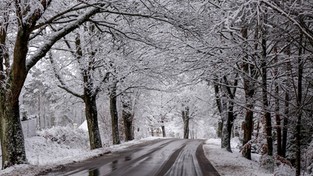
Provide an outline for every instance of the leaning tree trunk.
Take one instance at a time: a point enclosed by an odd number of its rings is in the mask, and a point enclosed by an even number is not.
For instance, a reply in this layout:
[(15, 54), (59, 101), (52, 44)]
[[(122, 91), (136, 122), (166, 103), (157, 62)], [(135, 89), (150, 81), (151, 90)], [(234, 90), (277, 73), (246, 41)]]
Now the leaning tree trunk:
[(120, 144), (119, 129), (118, 124), (118, 120), (117, 103), (117, 93), (116, 95), (117, 87), (117, 82), (113, 83), (113, 84), (111, 88), (110, 97), (110, 111), (112, 126), (112, 136), (113, 144)]
[(0, 91), (1, 96), (0, 101), (0, 107), (1, 112), (0, 116), (1, 120), (1, 135), (2, 161), (2, 169), (13, 165), (18, 164), (26, 163), (26, 157), (24, 143), (24, 139), (22, 127), (20, 120), (19, 101), (19, 96), (25, 80), (27, 73), (25, 69), (18, 66), (20, 64), (24, 64), (21, 58), (20, 54), (15, 54), (14, 57), (13, 69), (12, 69), (9, 82), (10, 87), (2, 87)]
[(0, 89), (1, 99), (0, 106), (1, 110), (0, 114), (1, 122), (1, 132), (0, 136), (1, 140), (2, 156), (2, 169), (13, 165), (18, 164), (26, 163), (26, 157), (24, 143), (24, 138), (21, 124), (20, 120), (19, 105), (19, 96), (21, 91), (27, 75), (26, 62), (26, 57), (28, 50), (27, 46), (29, 34), (21, 29), (19, 29), (18, 34), (15, 45), (13, 58), (13, 62), (8, 82), (4, 85), (5, 80), (0, 80), (3, 81)]

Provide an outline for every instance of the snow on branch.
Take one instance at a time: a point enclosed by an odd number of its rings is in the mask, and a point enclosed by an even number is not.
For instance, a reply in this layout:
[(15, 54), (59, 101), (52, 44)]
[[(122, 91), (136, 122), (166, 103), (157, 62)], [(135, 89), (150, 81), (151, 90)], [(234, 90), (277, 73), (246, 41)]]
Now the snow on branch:
[(272, 3), (267, 0), (263, 0), (260, 2), (262, 2), (268, 6), (275, 10), (284, 16), (289, 20), (295, 24), (293, 25), (296, 25), (301, 31), (305, 35), (312, 41), (313, 41), (313, 35), (309, 33), (310, 32), (306, 30), (297, 20), (293, 18), (287, 13), (282, 9), (276, 5)]
[(49, 52), (49, 59), (51, 63), (56, 79), (57, 78), (61, 85), (59, 85), (57, 86), (69, 93), (78, 98), (79, 98), (83, 99), (83, 95), (81, 95), (78, 93), (77, 93), (69, 88), (65, 83), (62, 78), (58, 73), (56, 69), (56, 67), (53, 59), (52, 54), (53, 53)]
[(63, 37), (71, 32), (77, 28), (95, 14), (100, 12), (99, 8), (92, 8), (78, 18), (77, 20), (70, 23), (66, 26), (60, 30), (54, 33), (47, 42), (42, 45), (38, 50), (28, 61), (26, 65), (27, 70), (30, 70), (40, 59), (44, 57), (54, 44)]

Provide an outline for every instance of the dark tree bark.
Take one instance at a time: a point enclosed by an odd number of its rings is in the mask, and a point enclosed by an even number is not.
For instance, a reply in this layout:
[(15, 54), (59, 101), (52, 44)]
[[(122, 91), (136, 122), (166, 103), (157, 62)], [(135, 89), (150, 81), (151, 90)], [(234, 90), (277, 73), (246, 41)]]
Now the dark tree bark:
[[(88, 59), (90, 60), (88, 66), (83, 66), (79, 69), (81, 69), (81, 74), (83, 78), (84, 92), (82, 97), (85, 105), (85, 114), (87, 122), (90, 145), (91, 150), (92, 149), (101, 148), (102, 146), (98, 122), (97, 107), (96, 99), (97, 93), (93, 84), (92, 79), (91, 73), (93, 70), (93, 66), (92, 59)], [(82, 48), (80, 39), (80, 35), (77, 35), (76, 38), (75, 42), (76, 48), (76, 58), (79, 64), (83, 64), (81, 60), (83, 56)]]
[[(301, 46), (299, 46), (298, 68), (298, 72), (297, 95), (297, 107), (298, 113), (296, 125), (296, 176), (300, 176), (301, 172), (301, 131), (302, 107), (302, 88), (303, 70), (303, 63), (302, 56), (303, 50), (302, 46)], [(300, 41), (298, 42), (302, 45), (303, 41), (303, 35), (301, 32), (300, 37)]]
[(134, 116), (132, 112), (130, 97), (126, 96), (128, 95), (123, 95), (122, 98), (122, 108), (123, 106), (122, 115), (123, 123), (124, 125), (125, 141), (129, 141), (134, 139), (133, 123), (133, 120)]
[(262, 34), (262, 42), (261, 40), (262, 47), (261, 66), (261, 75), (262, 81), (261, 85), (262, 89), (262, 102), (264, 115), (265, 123), (265, 128), (267, 143), (267, 153), (269, 156), (273, 156), (273, 147), (272, 128), (271, 115), (269, 110), (269, 106), (267, 90), (267, 43), (266, 39), (267, 33), (266, 29), (263, 29)]
[[(280, 99), (276, 98), (275, 103), (275, 115), (276, 125), (277, 141), (277, 153), (280, 157), (281, 156), (283, 155), (282, 150), (282, 137), (281, 120), (279, 110), (279, 100)], [(274, 86), (276, 87), (275, 90), (275, 94), (278, 95), (278, 91), (279, 91), (278, 85)]]
[[(21, 124), (20, 120), (19, 103), (19, 96), (25, 81), (28, 71), (26, 67), (26, 56), (28, 52), (28, 42), (30, 34), (30, 26), (23, 26), (20, 22), (15, 43), (13, 54), (13, 62), (9, 76), (7, 82), (3, 79), (1, 84), (3, 84), (1, 88), (1, 131), (2, 159), (2, 167), (5, 168), (11, 166), (15, 164), (19, 164), (26, 163), (26, 157), (24, 143), (24, 138)], [(2, 35), (6, 35), (2, 31)], [(6, 36), (1, 36), (2, 38)], [(8, 85), (3, 85), (6, 83)]]
[[(246, 144), (249, 144), (251, 141), (254, 127), (253, 116), (254, 103), (255, 87), (255, 81), (253, 80), (257, 79), (258, 75), (256, 69), (254, 65), (250, 64), (248, 55), (247, 54), (244, 58), (243, 64), (242, 65), (242, 69), (244, 73), (243, 78), (243, 83), (245, 95), (245, 106), (246, 108), (245, 119), (242, 125), (242, 127), (244, 131), (243, 141), (243, 145), (244, 145), (248, 145), (244, 151), (243, 149), (242, 155), (246, 158), (251, 160), (251, 146)], [(247, 40), (248, 38), (248, 29), (247, 27), (243, 27), (241, 33), (242, 33), (242, 37)], [(255, 40), (257, 39), (258, 35), (258, 28), (256, 28), (255, 35)], [(254, 48), (257, 49), (258, 47), (257, 41)]]
[(163, 123), (164, 125), (164, 121), (161, 121), (162, 126), (161, 124), (162, 136), (165, 137), (166, 137), (165, 125), (164, 127)]
[(235, 117), (234, 110), (234, 103), (236, 91), (236, 87), (238, 83), (238, 75), (237, 73), (234, 79), (234, 83), (232, 84), (229, 82), (226, 76), (223, 77), (224, 82), (224, 86), (222, 87), (225, 87), (227, 93), (226, 106), (225, 104), (226, 111), (224, 112), (227, 112), (226, 115), (225, 127), (223, 127), (222, 142), (221, 141), (222, 146), (220, 147), (225, 148), (226, 148), (227, 151), (232, 152), (231, 147), (231, 143), (230, 145), (231, 139), (231, 134)]
[(97, 113), (96, 96), (90, 96), (90, 93), (88, 89), (88, 93), (85, 94), (84, 98), (85, 108), (85, 112), (88, 128), (89, 138), (90, 144), (90, 148), (92, 149), (101, 148), (102, 146), (102, 145), (99, 128), (98, 121)]
[[(282, 156), (285, 157), (286, 157), (287, 147), (287, 138), (288, 132), (289, 118), (289, 108), (290, 94), (288, 90), (285, 93), (285, 100), (284, 106), (285, 104), (284, 115), (285, 115), (283, 121), (283, 128), (282, 145)], [(286, 80), (287, 78), (286, 85), (288, 87), (290, 87), (291, 83), (290, 84), (291, 74), (291, 64), (289, 60), (288, 60), (286, 64), (286, 69), (287, 75)], [(287, 53), (289, 57), (290, 55), (290, 49), (288, 46)]]
[(125, 137), (125, 141), (130, 141), (134, 139), (133, 125), (132, 124), (133, 115), (130, 113), (123, 112), (123, 116), (124, 128)]
[[(276, 124), (277, 142), (277, 153), (280, 157), (281, 156), (283, 155), (282, 150), (282, 133), (281, 122), (280, 111), (279, 90), (279, 86), (277, 80), (278, 82), (278, 67), (275, 67), (274, 70), (275, 81), (274, 85), (275, 89), (275, 116)], [(278, 47), (274, 46), (274, 51), (276, 55), (277, 53), (277, 48)], [(278, 62), (277, 57), (278, 56), (275, 56), (274, 61), (276, 63)]]
[(232, 152), (231, 147), (231, 134), (233, 126), (233, 123), (235, 118), (233, 110), (234, 106), (234, 103), (231, 101), (229, 101), (228, 104), (228, 110), (227, 115), (226, 126), (224, 128), (228, 129), (226, 130), (224, 130), (223, 136), (222, 138), (224, 142), (221, 143), (223, 144), (222, 148), (226, 148), (227, 151)]
[(118, 119), (117, 102), (117, 82), (113, 82), (110, 91), (110, 111), (112, 126), (112, 136), (113, 144), (120, 144), (119, 130), (118, 123)]
[(189, 139), (189, 122), (190, 118), (189, 113), (189, 108), (187, 105), (182, 111), (182, 116), (184, 127), (184, 131), (183, 133), (184, 139)]
[(220, 89), (218, 83), (218, 79), (216, 78), (212, 81), (214, 81), (214, 87), (215, 99), (216, 105), (218, 109), (219, 115), (220, 113), (221, 118), (218, 122), (217, 132), (217, 136), (220, 138), (222, 137), (222, 133), (223, 129), (224, 121), (222, 117), (222, 105), (220, 93)]

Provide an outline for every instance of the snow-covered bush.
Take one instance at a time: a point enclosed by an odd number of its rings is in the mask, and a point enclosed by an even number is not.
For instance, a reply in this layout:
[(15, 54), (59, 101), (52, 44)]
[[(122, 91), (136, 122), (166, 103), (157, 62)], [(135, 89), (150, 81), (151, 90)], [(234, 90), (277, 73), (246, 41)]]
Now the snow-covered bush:
[(295, 168), (294, 168), (289, 160), (285, 158), (278, 155), (276, 155), (275, 158), (275, 164), (276, 166), (274, 170), (274, 176), (284, 176), (295, 175)]
[(295, 168), (293, 168), (287, 165), (282, 164), (277, 167), (275, 167), (274, 174), (274, 176), (286, 176), (295, 175)]
[(273, 156), (270, 156), (266, 154), (263, 154), (260, 158), (260, 166), (268, 171), (273, 172), (274, 170), (274, 160)]
[(88, 133), (85, 131), (81, 129), (72, 129), (74, 128), (67, 126), (68, 127), (63, 127), (57, 126), (59, 127), (55, 127), (37, 132), (39, 136), (41, 136), (50, 141), (55, 142), (59, 144), (63, 144), (66, 145), (71, 148), (89, 148), (89, 144)]
[(37, 132), (38, 136), (31, 137), (25, 139), (25, 146), (27, 158), (29, 163), (33, 165), (59, 165), (65, 163), (69, 163), (73, 162), (87, 159), (94, 156), (98, 156), (103, 153), (108, 151), (107, 149), (97, 150), (90, 151), (88, 136), (88, 132), (81, 129), (75, 129), (69, 126), (67, 127), (55, 127)]

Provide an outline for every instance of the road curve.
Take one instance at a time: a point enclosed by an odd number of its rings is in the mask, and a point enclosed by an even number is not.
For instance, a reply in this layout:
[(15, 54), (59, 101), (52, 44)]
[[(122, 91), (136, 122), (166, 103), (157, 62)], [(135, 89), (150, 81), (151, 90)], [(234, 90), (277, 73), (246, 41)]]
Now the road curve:
[(202, 145), (204, 141), (200, 140), (172, 139), (165, 139), (147, 143), (144, 146), (143, 144), (132, 147), (130, 149), (119, 152), (115, 152), (101, 157), (86, 161), (69, 165), (63, 169), (56, 172), (48, 173), (48, 176), (62, 175), (71, 176), (104, 176), (108, 175), (113, 176), (168, 176), (219, 176), (219, 174), (207, 159), (204, 154)]

